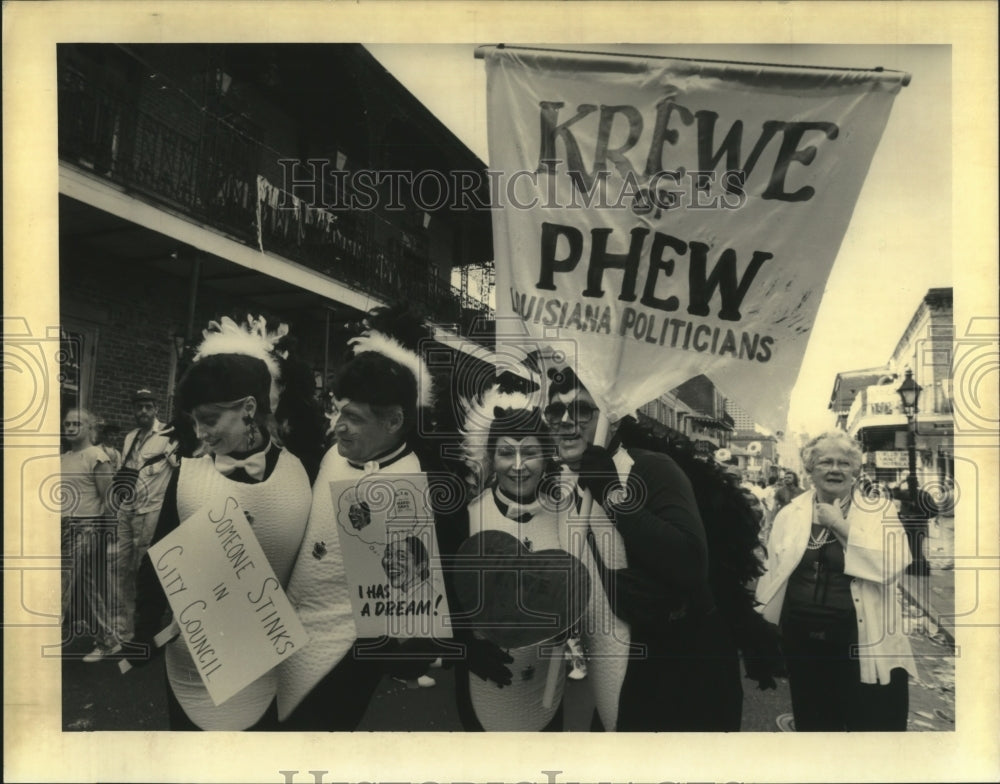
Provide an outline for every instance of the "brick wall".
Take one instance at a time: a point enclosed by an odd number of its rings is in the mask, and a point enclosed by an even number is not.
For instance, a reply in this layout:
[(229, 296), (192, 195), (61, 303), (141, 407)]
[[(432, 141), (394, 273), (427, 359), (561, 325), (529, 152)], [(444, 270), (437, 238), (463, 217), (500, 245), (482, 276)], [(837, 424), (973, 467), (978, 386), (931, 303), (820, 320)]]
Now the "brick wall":
[[(110, 426), (120, 428), (107, 441), (120, 448), (123, 437), (134, 425), (131, 409), (131, 395), (138, 388), (144, 386), (152, 389), (158, 400), (161, 420), (169, 417), (167, 407), (174, 349), (172, 335), (183, 335), (187, 322), (189, 283), (187, 278), (164, 273), (139, 263), (110, 258), (94, 259), (64, 247), (60, 267), (60, 303), (62, 318), (97, 332), (90, 408)], [(297, 354), (316, 369), (322, 369), (323, 324), (294, 313), (268, 313), (254, 301), (233, 297), (204, 285), (199, 290), (195, 321), (195, 340), (211, 319), (248, 312), (278, 317), (289, 323), (298, 339)], [(344, 351), (344, 345), (331, 345), (331, 367), (335, 366)]]

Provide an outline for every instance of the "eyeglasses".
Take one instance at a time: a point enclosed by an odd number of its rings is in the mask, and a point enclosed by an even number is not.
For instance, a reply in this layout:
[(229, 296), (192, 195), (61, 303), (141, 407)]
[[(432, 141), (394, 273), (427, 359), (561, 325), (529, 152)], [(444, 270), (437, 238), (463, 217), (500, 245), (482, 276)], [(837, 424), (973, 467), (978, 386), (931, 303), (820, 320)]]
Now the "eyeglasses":
[(562, 423), (567, 415), (570, 422), (581, 424), (588, 424), (592, 419), (599, 409), (584, 401), (575, 400), (567, 404), (559, 402), (552, 403), (544, 409), (544, 418), (549, 425), (554, 427)]
[(817, 461), (815, 465), (824, 470), (829, 470), (835, 468), (848, 470), (854, 468), (855, 464), (849, 460), (838, 460), (831, 458), (824, 458)]

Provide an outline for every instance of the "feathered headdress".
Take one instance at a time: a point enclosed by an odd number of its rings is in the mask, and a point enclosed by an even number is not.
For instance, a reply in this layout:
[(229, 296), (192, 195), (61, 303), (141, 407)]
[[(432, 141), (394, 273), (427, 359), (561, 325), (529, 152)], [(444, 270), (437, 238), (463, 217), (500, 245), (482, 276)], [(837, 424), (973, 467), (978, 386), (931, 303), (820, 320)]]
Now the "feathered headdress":
[(194, 357), (195, 362), (210, 356), (230, 354), (248, 356), (261, 360), (266, 366), (271, 378), (269, 400), (271, 413), (277, 409), (281, 388), (280, 360), (287, 357), (287, 352), (278, 351), (275, 346), (290, 332), (287, 324), (282, 323), (273, 331), (268, 331), (265, 317), (248, 315), (245, 323), (241, 326), (229, 317), (224, 317), (219, 321), (211, 321), (203, 333), (204, 338)]
[(467, 401), (463, 406), (465, 413), (465, 423), (461, 433), (463, 439), (462, 456), (471, 474), (470, 481), (478, 490), (482, 490), (492, 471), (488, 452), (489, 436), (495, 422), (499, 416), (509, 415), (511, 411), (524, 414), (519, 419), (526, 423), (531, 412), (539, 410), (539, 399), (537, 395), (530, 397), (522, 393), (505, 393), (493, 386), (478, 400)]
[(398, 341), (390, 336), (378, 331), (370, 330), (363, 335), (352, 339), (348, 343), (355, 356), (368, 352), (378, 353), (406, 368), (414, 377), (417, 389), (417, 406), (427, 408), (434, 406), (433, 379), (426, 363), (421, 356), (405, 347)]

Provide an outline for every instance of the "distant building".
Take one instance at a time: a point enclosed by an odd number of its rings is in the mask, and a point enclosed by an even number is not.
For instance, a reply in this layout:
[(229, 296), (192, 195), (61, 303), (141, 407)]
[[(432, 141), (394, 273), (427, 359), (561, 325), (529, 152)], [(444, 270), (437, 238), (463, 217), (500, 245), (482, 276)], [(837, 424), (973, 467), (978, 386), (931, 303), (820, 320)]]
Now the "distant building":
[(767, 482), (772, 478), (777, 479), (781, 472), (781, 458), (778, 448), (778, 438), (768, 433), (734, 400), (726, 398), (725, 409), (733, 421), (735, 430), (730, 437), (730, 451), (747, 479), (754, 482)]
[(754, 482), (764, 481), (766, 484), (772, 478), (777, 479), (781, 472), (777, 438), (773, 436), (756, 431), (738, 430), (730, 436), (730, 449), (734, 456), (742, 456), (739, 464), (746, 478)]
[(733, 425), (736, 431), (753, 432), (757, 431), (757, 424), (750, 414), (745, 411), (738, 403), (731, 399), (725, 399), (725, 410), (733, 421)]
[(645, 404), (639, 408), (639, 421), (650, 427), (655, 434), (660, 436), (681, 435), (690, 436), (690, 418), (694, 411), (677, 397), (676, 392), (672, 390)]
[(881, 366), (876, 368), (839, 372), (836, 376), (828, 408), (836, 415), (836, 428), (845, 429), (848, 416), (855, 399), (858, 393), (870, 386), (878, 384), (889, 377), (887, 367)]
[(672, 390), (673, 395), (687, 410), (679, 413), (678, 429), (692, 440), (699, 451), (706, 455), (713, 453), (716, 449), (728, 446), (734, 427), (733, 421), (725, 409), (726, 399), (707, 376), (699, 375), (685, 382)]
[(952, 380), (952, 349), (954, 334), (951, 288), (937, 288), (927, 291), (884, 367), (870, 370), (838, 373), (831, 399), (831, 408), (838, 413), (838, 425), (861, 443), (865, 456), (864, 470), (880, 481), (896, 482), (908, 474), (907, 432), (908, 422), (897, 390), (908, 370), (912, 371), (914, 379), (921, 387), (916, 418), (917, 479), (921, 486), (932, 481), (948, 483), (954, 476)]

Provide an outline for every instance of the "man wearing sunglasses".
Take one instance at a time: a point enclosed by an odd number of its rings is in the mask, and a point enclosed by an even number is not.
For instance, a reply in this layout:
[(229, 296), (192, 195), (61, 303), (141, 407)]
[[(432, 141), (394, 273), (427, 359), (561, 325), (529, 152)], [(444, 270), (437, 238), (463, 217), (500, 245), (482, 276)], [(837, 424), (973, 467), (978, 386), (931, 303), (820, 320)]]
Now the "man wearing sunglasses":
[[(690, 481), (674, 460), (660, 452), (621, 448), (613, 438), (610, 450), (593, 445), (599, 412), (592, 397), (570, 368), (550, 372), (549, 403), (545, 410), (546, 420), (556, 436), (559, 453), (570, 477), (576, 477), (578, 509), (585, 509), (588, 497), (594, 498), (593, 518), (602, 511), (611, 520), (624, 545), (625, 556), (597, 552), (606, 567), (602, 575), (609, 598), (617, 593), (616, 614), (627, 617), (633, 650), (618, 694), (617, 731), (731, 731), (740, 729), (742, 694), (738, 653), (725, 621), (717, 610), (709, 583), (706, 535)], [(659, 599), (651, 605), (635, 592), (645, 586)], [(619, 569), (627, 559), (629, 575)]]

